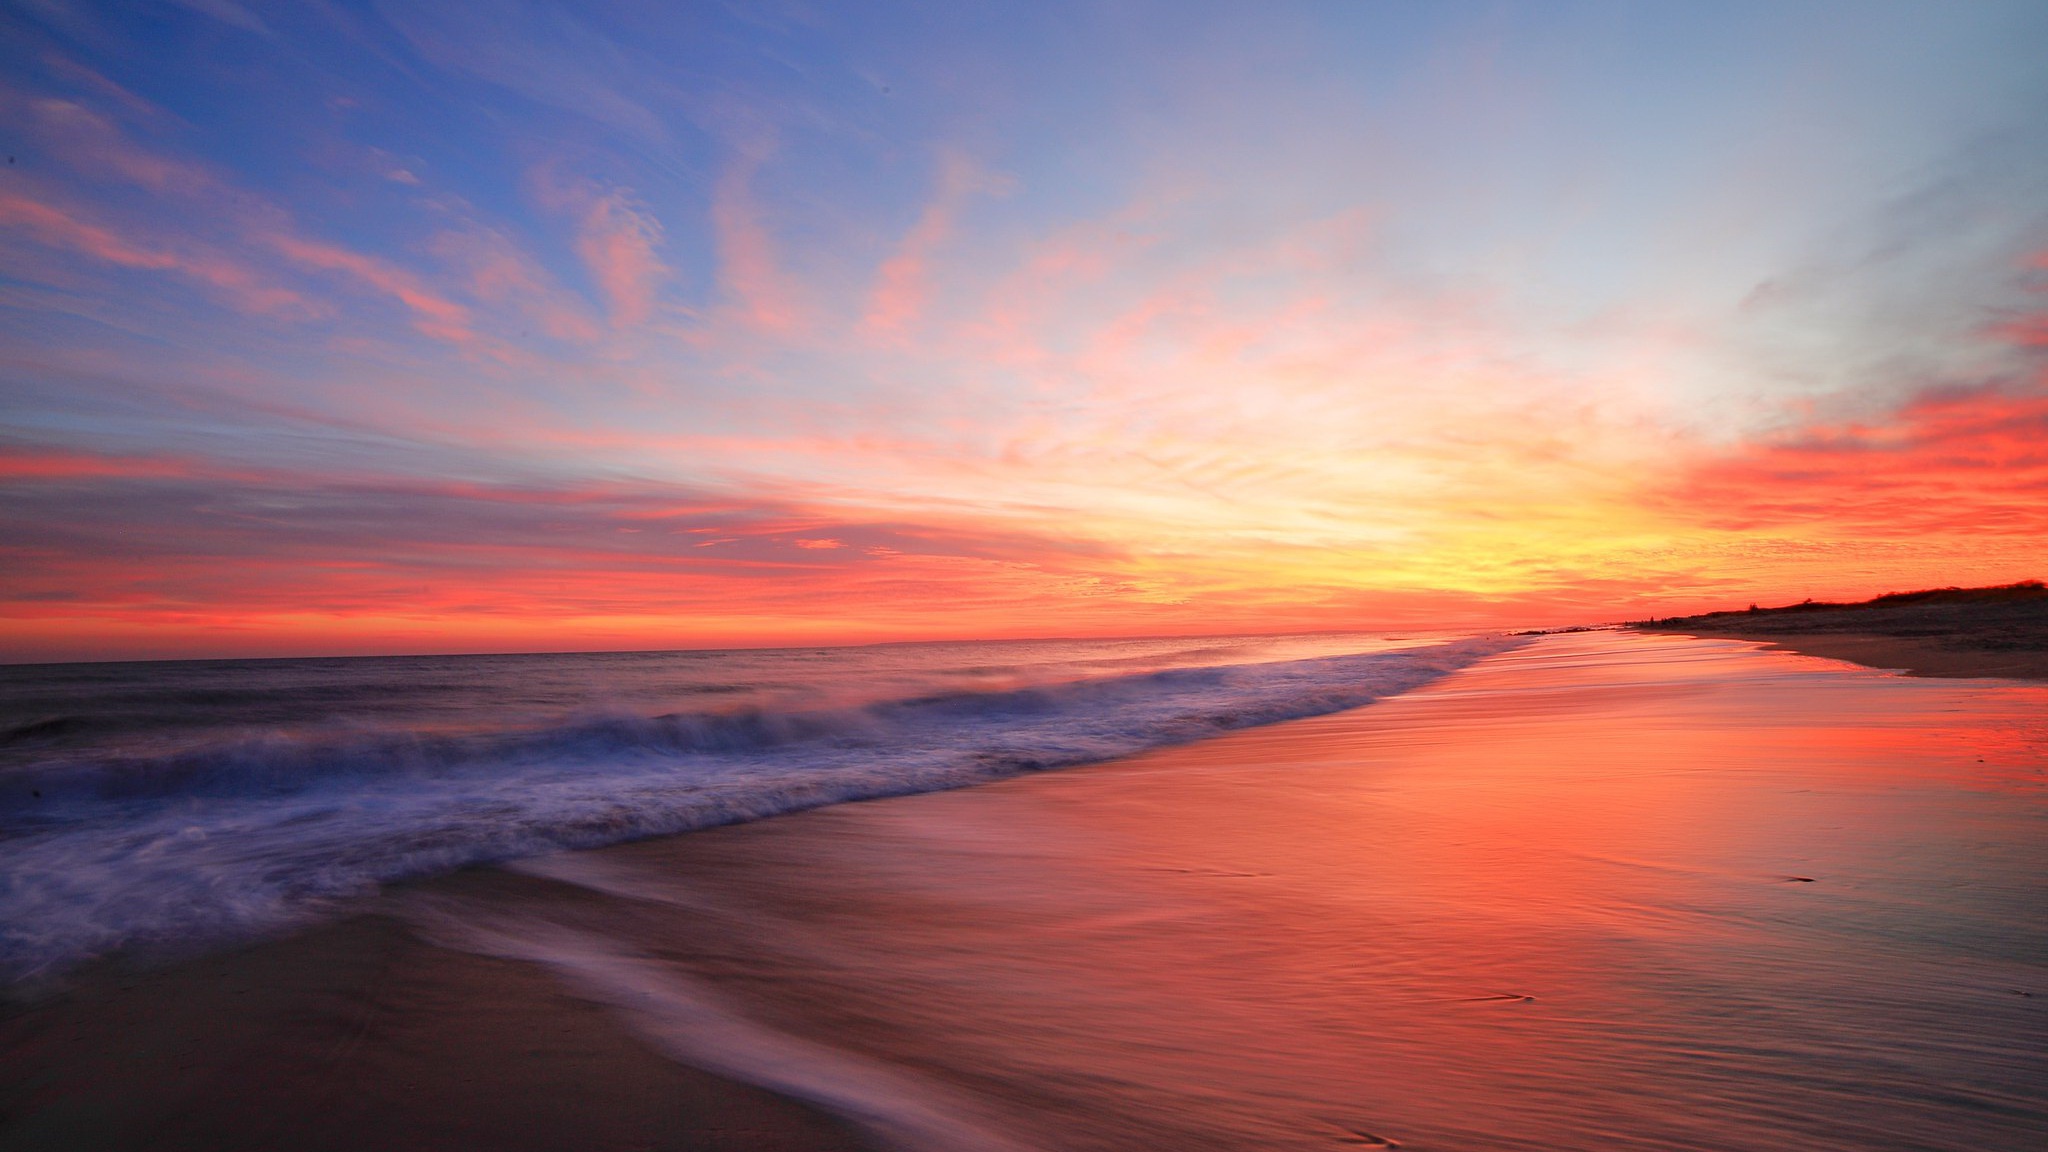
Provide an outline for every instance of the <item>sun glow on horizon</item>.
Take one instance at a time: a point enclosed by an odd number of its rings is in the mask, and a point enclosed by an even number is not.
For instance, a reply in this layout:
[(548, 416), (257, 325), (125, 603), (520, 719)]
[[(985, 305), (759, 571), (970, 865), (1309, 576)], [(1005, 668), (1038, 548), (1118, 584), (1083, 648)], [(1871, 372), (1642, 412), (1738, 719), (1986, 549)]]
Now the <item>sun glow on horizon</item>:
[(2048, 517), (2048, 158), (2037, 60), (2048, 17), (2024, 4), (1872, 8), (1851, 37), (1821, 8), (1750, 6), (1616, 23), (1601, 5), (1383, 12), (1320, 4), (1266, 20), (1207, 5), (1005, 12), (994, 26), (892, 6), (850, 14), (668, 15), (536, 3), (499, 13), (451, 4), (286, 10), (226, 23), (197, 9), (140, 16), (7, 17), (5, 107), (19, 161), (0, 171), (6, 414), (0, 417), (0, 658), (669, 647), (937, 638), (1254, 633), (1385, 627), (1540, 626), (2038, 576)]

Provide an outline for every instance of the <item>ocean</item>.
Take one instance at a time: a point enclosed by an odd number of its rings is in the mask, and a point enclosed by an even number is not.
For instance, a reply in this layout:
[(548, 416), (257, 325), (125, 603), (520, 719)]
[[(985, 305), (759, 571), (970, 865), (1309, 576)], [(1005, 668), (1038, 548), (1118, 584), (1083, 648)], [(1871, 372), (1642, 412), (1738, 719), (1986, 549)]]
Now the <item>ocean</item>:
[(1723, 640), (1596, 632), (1534, 637), (1324, 637), (918, 646), (802, 651), (9, 669), (5, 952), (18, 991), (64, 987), (0, 1023), (0, 1148), (609, 1148), (1103, 1152), (1340, 1149), (1915, 1152), (2037, 1149), (2048, 1126), (2048, 686), (2014, 680), (1923, 680)]
[(116, 949), (176, 951), (228, 943), (330, 913), (390, 882), (479, 864), (771, 816), (827, 804), (967, 785), (1014, 774), (1098, 761), (1239, 728), (1355, 707), (1417, 686), (1510, 643), (1498, 638), (1319, 636), (912, 644), (808, 649), (116, 663), (0, 667), (0, 983), (35, 981)]

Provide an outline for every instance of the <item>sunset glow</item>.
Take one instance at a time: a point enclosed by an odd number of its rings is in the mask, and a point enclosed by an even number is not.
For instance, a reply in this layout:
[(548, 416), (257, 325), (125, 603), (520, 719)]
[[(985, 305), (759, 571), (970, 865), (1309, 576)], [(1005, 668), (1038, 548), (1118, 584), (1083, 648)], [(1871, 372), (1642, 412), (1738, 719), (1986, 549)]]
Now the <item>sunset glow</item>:
[(1175, 634), (1562, 624), (2048, 575), (2048, 10), (2038, 5), (1159, 5), (610, 6), (386, 4), (261, 8), (214, 0), (123, 11), (42, 3), (0, 17), (8, 159), (0, 189), (0, 659), (670, 648), (981, 637)]

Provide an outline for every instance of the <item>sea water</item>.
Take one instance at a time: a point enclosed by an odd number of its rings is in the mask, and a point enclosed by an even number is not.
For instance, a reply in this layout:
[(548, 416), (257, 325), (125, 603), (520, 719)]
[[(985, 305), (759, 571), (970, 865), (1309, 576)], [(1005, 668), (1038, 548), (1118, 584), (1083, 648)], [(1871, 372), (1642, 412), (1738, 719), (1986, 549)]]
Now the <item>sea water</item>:
[(120, 948), (191, 949), (277, 929), (342, 907), (390, 882), (476, 864), (748, 820), (852, 800), (949, 788), (1031, 771), (1097, 761), (1250, 726), (1356, 707), (1418, 686), (1515, 641), (1498, 638), (1319, 636), (915, 644), (778, 650), (120, 663), (0, 667), (0, 982), (31, 981)]

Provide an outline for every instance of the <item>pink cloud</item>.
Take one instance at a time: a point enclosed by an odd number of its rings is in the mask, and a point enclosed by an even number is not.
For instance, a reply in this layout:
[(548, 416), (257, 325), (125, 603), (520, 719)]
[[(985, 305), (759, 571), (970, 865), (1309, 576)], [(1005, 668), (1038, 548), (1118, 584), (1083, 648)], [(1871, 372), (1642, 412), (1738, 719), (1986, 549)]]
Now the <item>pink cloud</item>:
[(661, 221), (625, 189), (603, 189), (593, 182), (562, 176), (550, 165), (532, 171), (532, 190), (544, 206), (568, 214), (575, 224), (574, 247), (608, 307), (613, 328), (636, 328), (651, 318), (659, 306), (659, 294), (673, 272), (659, 254), (664, 234)]
[(962, 203), (972, 190), (1001, 188), (1000, 184), (980, 173), (960, 154), (948, 152), (942, 157), (937, 193), (905, 237), (894, 254), (879, 267), (863, 323), (872, 336), (897, 337), (922, 314), (930, 295), (930, 263), (936, 251), (952, 235)]
[(310, 241), (282, 232), (265, 237), (270, 246), (292, 261), (309, 268), (345, 273), (373, 289), (401, 301), (415, 316), (414, 326), (423, 334), (459, 345), (473, 344), (477, 337), (470, 327), (470, 315), (466, 308), (428, 290), (416, 275), (385, 261), (330, 244)]
[(50, 51), (43, 54), (43, 63), (54, 73), (119, 105), (133, 118), (148, 121), (159, 121), (171, 119), (170, 114), (99, 72), (57, 52)]
[(40, 99), (32, 105), (43, 140), (77, 168), (110, 176), (163, 195), (175, 195), (223, 204), (239, 201), (246, 211), (248, 197), (239, 197), (232, 187), (201, 165), (176, 160), (134, 146), (111, 121), (78, 104), (59, 99)]
[(756, 328), (773, 332), (787, 331), (796, 325), (797, 313), (792, 294), (779, 269), (774, 242), (762, 220), (750, 186), (762, 163), (761, 149), (743, 151), (739, 159), (727, 167), (715, 184), (711, 213), (720, 261), (721, 284), (738, 305), (744, 320)]
[(46, 246), (71, 250), (108, 264), (130, 268), (172, 272), (213, 286), (243, 310), (265, 314), (312, 311), (306, 299), (291, 290), (268, 283), (252, 269), (217, 254), (149, 247), (126, 238), (107, 227), (83, 220), (68, 212), (21, 195), (0, 193), (0, 223), (22, 230)]
[[(80, 105), (46, 98), (33, 104), (45, 138), (77, 168), (127, 182), (162, 196), (176, 196), (197, 205), (222, 227), (307, 269), (342, 273), (404, 305), (413, 315), (415, 329), (426, 335), (467, 348), (479, 344), (468, 309), (430, 288), (418, 275), (382, 259), (302, 236), (284, 211), (236, 188), (202, 165), (170, 158), (134, 145), (109, 121)], [(255, 292), (256, 278), (238, 265), (218, 258), (199, 260), (106, 241), (111, 234), (89, 228), (70, 228), (71, 246), (89, 250), (100, 258), (132, 266), (174, 268), (243, 294), (259, 310), (274, 311), (301, 298), (280, 288)], [(55, 234), (57, 221), (41, 217), (32, 222)]]
[(645, 323), (655, 311), (658, 289), (670, 272), (656, 254), (662, 237), (661, 225), (647, 211), (631, 202), (624, 193), (617, 190), (593, 199), (586, 208), (575, 247), (610, 304), (614, 327), (632, 327)]
[(1019, 264), (989, 290), (984, 313), (966, 333), (981, 345), (980, 354), (1004, 363), (1023, 367), (1042, 366), (1050, 356), (1046, 331), (1073, 305), (1076, 293), (1097, 289), (1128, 264), (1158, 245), (1157, 223), (1163, 206), (1151, 201), (1137, 201), (1105, 219), (1088, 221), (1065, 228), (1030, 247)]
[(522, 313), (552, 339), (587, 343), (597, 340), (602, 332), (598, 323), (581, 301), (561, 289), (547, 271), (503, 235), (491, 230), (479, 228), (442, 233), (431, 245), (433, 254), (452, 265), (469, 279), (468, 291), (483, 302)]
[(658, 309), (660, 289), (673, 273), (658, 255), (665, 235), (660, 221), (625, 188), (601, 188), (588, 181), (562, 178), (552, 166), (543, 166), (531, 175), (536, 198), (546, 207), (572, 215), (575, 229), (573, 247), (608, 305), (611, 325), (618, 330), (640, 326), (652, 318)]
[(113, 456), (64, 450), (42, 449), (0, 448), (0, 480), (18, 482), (41, 481), (64, 481), (121, 478), (180, 478), (198, 475), (206, 470), (187, 460), (156, 456)]

